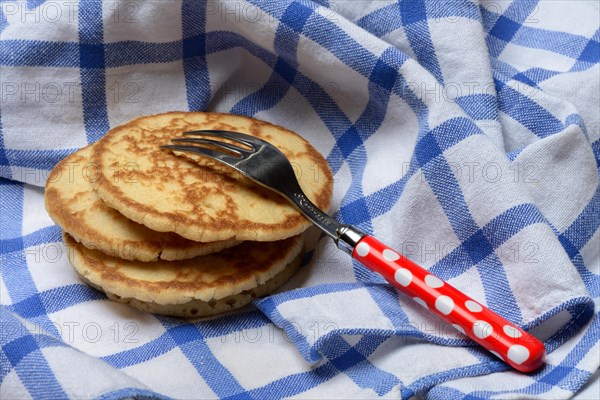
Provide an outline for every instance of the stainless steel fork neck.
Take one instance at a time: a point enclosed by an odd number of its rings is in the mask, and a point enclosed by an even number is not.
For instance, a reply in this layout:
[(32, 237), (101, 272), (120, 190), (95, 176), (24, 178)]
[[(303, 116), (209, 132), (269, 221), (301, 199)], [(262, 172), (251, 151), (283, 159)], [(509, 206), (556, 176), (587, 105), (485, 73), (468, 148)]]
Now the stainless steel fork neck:
[(365, 233), (350, 225), (344, 225), (335, 220), (323, 212), (317, 207), (302, 193), (298, 191), (287, 195), (303, 214), (308, 218), (320, 229), (334, 240), (338, 248), (351, 255), (353, 250)]

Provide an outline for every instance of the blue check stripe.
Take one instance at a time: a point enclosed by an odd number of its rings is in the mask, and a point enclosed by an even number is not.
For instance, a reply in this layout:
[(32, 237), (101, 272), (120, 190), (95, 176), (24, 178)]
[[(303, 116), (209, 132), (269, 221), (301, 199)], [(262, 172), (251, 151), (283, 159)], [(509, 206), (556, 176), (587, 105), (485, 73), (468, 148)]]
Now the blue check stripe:
[[(267, 398), (278, 392), (278, 396), (285, 397), (296, 395), (309, 390), (333, 378), (341, 372), (356, 375), (354, 380), (358, 383), (360, 387), (369, 387), (375, 390), (379, 394), (383, 395), (388, 393), (399, 381), (395, 380), (390, 374), (383, 372), (383, 380), (379, 382), (366, 382), (366, 376), (353, 373), (352, 368), (359, 368), (374, 351), (378, 348), (379, 344), (377, 340), (367, 343), (360, 341), (356, 346), (350, 347), (344, 342), (337, 343), (345, 350), (340, 351), (329, 361), (313, 369), (311, 373), (297, 373), (274, 381), (262, 387), (239, 394), (227, 397), (229, 399), (248, 398)], [(377, 374), (377, 380), (382, 379), (382, 374)], [(342, 341), (341, 337), (338, 340)]]
[(435, 77), (438, 82), (443, 84), (444, 80), (442, 74), (435, 52), (429, 29), (425, 1), (423, 0), (417, 0), (408, 2), (400, 2), (400, 10), (405, 33), (413, 51), (418, 61), (422, 65)]
[[(7, 239), (0, 239), (0, 247), (2, 250), (2, 254), (8, 254), (22, 251), (29, 247), (58, 242), (60, 241), (61, 231), (58, 226), (53, 226), (49, 227), (46, 227), (22, 237), (15, 237)], [(23, 256), (28, 252), (22, 252)]]
[[(66, 398), (67, 395), (56, 379), (41, 351), (43, 347), (66, 346), (62, 341), (44, 335), (30, 334), (23, 324), (2, 307), (0, 307), (0, 318), (4, 332), (9, 332), (13, 335), (17, 334), (18, 336), (9, 341), (4, 336), (0, 342), (1, 347), (0, 358), (0, 384), (9, 372), (14, 370), (28, 392), (34, 397), (44, 397), (44, 393), (54, 393), (58, 396)], [(33, 375), (31, 371), (37, 371)]]
[(5, 15), (3, 11), (0, 11), (0, 33), (8, 26), (8, 22)]
[(163, 43), (155, 43), (135, 41), (123, 41), (105, 44), (105, 54), (107, 67), (114, 68), (122, 66), (157, 63), (166, 63), (178, 61), (183, 59), (183, 40)]
[(399, 3), (385, 6), (366, 15), (357, 20), (356, 24), (360, 27), (368, 31), (372, 34), (380, 38), (403, 27), (402, 20), (400, 12)]
[[(44, 150), (44, 157), (39, 158), (35, 156), (40, 152), (37, 150), (19, 150), (7, 149), (5, 152), (5, 160), (0, 159), (0, 165), (7, 165), (24, 168), (24, 171), (17, 171), (12, 178), (16, 180), (23, 180), (26, 178), (25, 174), (30, 174), (37, 177), (43, 177), (45, 182), (46, 176), (42, 175), (38, 172), (32, 170), (36, 170), (49, 171), (61, 160), (73, 152), (78, 149), (48, 150)], [(40, 184), (43, 183), (39, 178)]]
[[(523, 0), (525, 1), (512, 2), (500, 16), (488, 11), (482, 7), (481, 10), (484, 21), (484, 25), (490, 25), (488, 32), (487, 41), (489, 52), (492, 57), (497, 58), (519, 30), (532, 12), (536, 9), (539, 0)], [(490, 19), (495, 22), (490, 23)]]
[(39, 293), (8, 306), (8, 309), (14, 312), (24, 318), (32, 318), (54, 313), (86, 301), (107, 299), (103, 293), (82, 284), (74, 284), (72, 285), (62, 286), (58, 288), (50, 289)]
[(360, 387), (364, 389), (372, 389), (377, 395), (382, 396), (388, 393), (395, 387), (401, 384), (401, 381), (395, 376), (374, 366), (367, 358), (389, 337), (373, 337), (366, 335), (361, 338), (355, 346), (350, 346), (342, 337), (338, 336), (331, 339), (326, 349), (323, 350), (324, 354), (331, 363), (337, 369), (344, 372)]
[(88, 0), (85, 7), (78, 7), (79, 39), (79, 58), (84, 124), (88, 142), (95, 142), (107, 132), (109, 128), (107, 106), (106, 101), (105, 58), (102, 10), (102, 0)]
[(252, 116), (259, 112), (272, 107), (281, 102), (293, 84), (297, 73), (298, 65), (296, 59), (297, 46), (300, 38), (300, 33), (304, 27), (313, 10), (302, 4), (295, 3), (291, 3), (283, 14), (278, 28), (275, 35), (275, 41), (274, 46), (280, 56), (277, 59), (273, 68), (273, 72), (262, 88), (239, 101), (231, 110), (232, 113)]
[(168, 324), (165, 326), (171, 338), (176, 344), (179, 349), (183, 353), (196, 369), (219, 398), (227, 397), (233, 394), (243, 392), (243, 388), (234, 377), (219, 361), (215, 356), (206, 343), (200, 329), (193, 324)]
[(591, 240), (593, 236), (600, 228), (600, 186), (591, 200), (573, 223), (563, 232), (558, 235), (559, 240), (568, 255), (581, 276), (588, 290), (593, 297), (600, 297), (600, 276), (597, 270), (593, 270), (586, 266), (580, 252), (587, 245), (593, 246)]
[[(522, 93), (512, 88), (504, 82), (496, 79), (496, 86), (498, 93), (498, 103), (500, 111), (507, 114), (541, 138), (543, 138), (561, 131), (565, 128), (564, 124), (548, 111), (533, 100)], [(520, 111), (524, 109), (528, 109), (528, 114)], [(544, 120), (544, 124), (539, 123)]]
[(79, 44), (71, 42), (56, 42), (42, 41), (20, 40), (0, 40), (0, 65), (16, 67), (29, 66), (54, 67), (69, 67), (74, 68), (79, 66)]
[[(4, 178), (12, 179), (12, 173), (6, 151), (4, 142), (4, 138), (2, 124), (2, 111), (0, 108), (0, 185), (4, 184), (5, 180)], [(0, 239), (4, 236), (0, 233)], [(0, 208), (2, 205), (0, 202)]]
[(210, 88), (206, 58), (204, 57), (206, 44), (205, 30), (206, 20), (206, 3), (203, 2), (199, 3), (192, 0), (184, 0), (182, 4), (183, 48), (184, 76), (185, 75), (187, 99), (189, 110), (205, 110), (211, 97)]

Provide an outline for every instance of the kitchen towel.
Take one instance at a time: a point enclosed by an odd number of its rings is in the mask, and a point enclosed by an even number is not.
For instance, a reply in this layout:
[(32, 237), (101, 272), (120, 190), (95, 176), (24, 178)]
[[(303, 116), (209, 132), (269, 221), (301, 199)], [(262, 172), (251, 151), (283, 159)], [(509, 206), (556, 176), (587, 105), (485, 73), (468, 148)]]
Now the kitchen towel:
[[(600, 199), (598, 167), (600, 156), (600, 10), (597, 2), (424, 0), (386, 1), (294, 1), (90, 0), (86, 1), (30, 0), (0, 2), (0, 264), (0, 398), (13, 398), (377, 398), (476, 399), (509, 398), (557, 399), (573, 397), (594, 398), (600, 359), (598, 306), (600, 297)], [(327, 159), (335, 177), (332, 214), (340, 221), (360, 227), (544, 341), (548, 354), (546, 366), (532, 374), (517, 373), (342, 253), (327, 237), (310, 236), (307, 256), (298, 274), (280, 291), (240, 311), (206, 320), (187, 321), (150, 315), (111, 301), (79, 280), (71, 268), (58, 230), (43, 209), (43, 186), (51, 168), (66, 155), (102, 137), (108, 129), (137, 116), (176, 110), (208, 110), (248, 115), (284, 126), (307, 138)]]

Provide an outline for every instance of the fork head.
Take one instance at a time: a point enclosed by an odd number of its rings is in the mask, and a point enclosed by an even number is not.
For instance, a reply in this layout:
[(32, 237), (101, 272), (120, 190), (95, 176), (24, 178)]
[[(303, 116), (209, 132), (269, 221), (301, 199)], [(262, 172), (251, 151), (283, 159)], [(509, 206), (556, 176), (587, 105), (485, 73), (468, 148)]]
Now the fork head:
[[(183, 138), (171, 139), (175, 144), (162, 146), (162, 148), (185, 152), (189, 152), (210, 158), (228, 166), (236, 170), (257, 183), (284, 196), (318, 227), (337, 242), (348, 228), (339, 223), (325, 213), (312, 203), (302, 190), (289, 160), (280, 150), (268, 142), (253, 136), (237, 132), (217, 130), (198, 130), (200, 131), (185, 132)], [(343, 248), (348, 251), (354, 247), (347, 246)]]
[(197, 154), (215, 160), (236, 170), (252, 180), (268, 188), (288, 197), (293, 197), (297, 193), (303, 195), (302, 191), (298, 182), (293, 168), (287, 157), (277, 148), (268, 142), (254, 136), (237, 132), (217, 130), (199, 130), (184, 133), (184, 137), (172, 139), (173, 144), (161, 146), (161, 148)]

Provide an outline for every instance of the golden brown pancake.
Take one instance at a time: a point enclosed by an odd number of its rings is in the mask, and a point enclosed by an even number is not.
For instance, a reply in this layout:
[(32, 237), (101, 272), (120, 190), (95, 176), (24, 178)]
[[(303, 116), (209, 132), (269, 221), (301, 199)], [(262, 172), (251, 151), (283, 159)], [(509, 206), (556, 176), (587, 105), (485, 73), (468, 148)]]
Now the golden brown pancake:
[(171, 261), (159, 261), (151, 264), (138, 261), (122, 260), (88, 248), (77, 242), (67, 234), (63, 232), (63, 238), (69, 250), (69, 258), (74, 268), (84, 281), (107, 294), (110, 299), (128, 304), (141, 310), (159, 314), (183, 317), (196, 317), (212, 315), (239, 308), (256, 298), (270, 293), (290, 278), (299, 266), (303, 242), (300, 235), (276, 242), (246, 242), (232, 248), (216, 253), (187, 260)]
[(68, 156), (55, 167), (49, 176), (46, 184), (45, 197), (46, 208), (52, 219), (74, 238), (90, 247), (120, 258), (145, 261), (186, 259), (215, 252), (239, 243), (233, 240), (205, 243), (191, 241), (169, 232), (157, 232), (130, 220), (104, 204), (93, 189), (92, 183), (97, 177), (97, 169), (90, 160), (93, 146), (88, 146)]
[(325, 160), (307, 141), (287, 129), (251, 118), (227, 114), (196, 112), (174, 112), (139, 118), (111, 130), (95, 145), (92, 159), (99, 169), (99, 176), (95, 184), (97, 192), (104, 202), (127, 217), (156, 231), (176, 233), (191, 240), (207, 242), (234, 238), (239, 240), (274, 241), (297, 235), (310, 226), (310, 222), (285, 199), (240, 175), (223, 172), (226, 167), (216, 166), (215, 162), (199, 157), (198, 161), (202, 166), (186, 157), (179, 157), (170, 151), (159, 149), (161, 145), (170, 144), (171, 139), (182, 136), (183, 132), (204, 129), (214, 129), (236, 131), (253, 135), (270, 142), (277, 147), (289, 158), (297, 173), (302, 188), (310, 199), (321, 209), (328, 211), (332, 194), (332, 176)]

